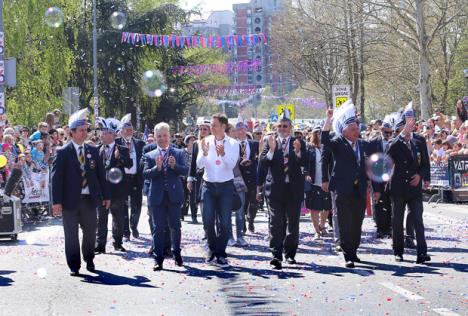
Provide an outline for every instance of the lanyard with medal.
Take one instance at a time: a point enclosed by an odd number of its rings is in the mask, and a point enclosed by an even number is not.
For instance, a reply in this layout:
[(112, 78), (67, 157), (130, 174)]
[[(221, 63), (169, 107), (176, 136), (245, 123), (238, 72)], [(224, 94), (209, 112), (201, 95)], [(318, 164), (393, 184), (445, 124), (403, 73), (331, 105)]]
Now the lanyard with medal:
[(105, 166), (106, 168), (110, 166), (111, 157), (112, 151), (110, 146), (108, 145), (107, 144), (105, 159)]
[[(217, 166), (218, 165), (221, 165), (221, 160), (219, 158), (219, 153), (217, 152), (217, 157), (218, 157), (215, 162)], [(214, 138), (215, 148), (216, 152), (217, 150), (218, 142), (216, 139), (217, 138)], [(224, 145), (225, 139), (224, 139), (220, 142), (222, 142), (222, 145)]]

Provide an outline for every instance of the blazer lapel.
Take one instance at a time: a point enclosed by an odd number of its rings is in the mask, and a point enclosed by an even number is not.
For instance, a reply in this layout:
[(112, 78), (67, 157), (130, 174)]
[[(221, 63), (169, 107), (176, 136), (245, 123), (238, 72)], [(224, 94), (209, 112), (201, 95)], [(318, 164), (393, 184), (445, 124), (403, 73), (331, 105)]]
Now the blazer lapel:
[[(72, 158), (71, 158), (75, 165), (78, 169), (81, 169), (80, 163), (78, 159), (78, 155), (72, 142), (71, 141), (68, 145), (69, 149), (68, 149)], [(84, 152), (84, 147), (83, 150)]]
[(356, 157), (354, 151), (352, 147), (343, 135), (342, 137), (342, 141), (347, 149), (347, 150), (352, 156), (356, 164), (358, 164), (358, 160), (357, 162)]

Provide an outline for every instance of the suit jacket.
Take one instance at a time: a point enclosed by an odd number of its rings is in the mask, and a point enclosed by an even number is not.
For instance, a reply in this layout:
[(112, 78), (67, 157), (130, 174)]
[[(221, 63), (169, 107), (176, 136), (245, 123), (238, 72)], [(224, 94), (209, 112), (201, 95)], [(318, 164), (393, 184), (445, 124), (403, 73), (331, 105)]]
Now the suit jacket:
[[(266, 174), (265, 185), (265, 195), (271, 199), (277, 199), (292, 198), (297, 201), (303, 200), (304, 194), (304, 176), (302, 170), (305, 164), (306, 158), (306, 144), (301, 139), (301, 148), (300, 157), (297, 157), (293, 147), (294, 137), (290, 137), (289, 144), (288, 175), (289, 179), (289, 183), (285, 183), (284, 162), (284, 157), (282, 148), (278, 140), (278, 144), (274, 152), (272, 160), (267, 159), (267, 155), (269, 151), (269, 146), (267, 142), (261, 155), (261, 164)], [(285, 196), (284, 192), (292, 192), (293, 196)], [(292, 190), (286, 190), (288, 185)]]
[[(142, 170), (144, 169), (145, 159), (146, 161), (145, 155), (149, 152), (157, 148), (157, 145), (153, 143), (154, 144), (148, 144), (143, 147), (143, 154), (139, 163)], [(150, 182), (148, 179), (144, 179), (143, 186), (143, 193), (146, 197), (148, 195)]]
[(422, 194), (422, 186), (420, 182), (416, 187), (410, 185), (410, 180), (413, 175), (419, 174), (424, 181), (428, 173), (430, 182), (430, 164), (425, 141), (423, 143), (417, 138), (413, 137), (410, 141), (411, 151), (399, 136), (393, 139), (386, 153), (393, 159), (394, 165), (394, 172), (389, 182), (389, 190), (391, 195), (396, 196), (402, 196), (407, 198), (412, 197), (420, 197)]
[[(107, 192), (109, 192), (110, 199), (113, 200), (120, 198), (121, 199), (126, 199), (130, 192), (130, 188), (128, 183), (125, 179), (125, 172), (124, 168), (128, 168), (132, 167), (133, 162), (130, 156), (129, 150), (127, 147), (119, 145), (116, 142), (110, 156), (110, 160), (108, 164), (106, 164), (106, 157), (105, 146), (101, 145), (99, 149), (99, 156), (104, 166), (106, 173), (112, 168), (116, 168), (120, 169), (123, 175), (123, 179), (118, 184), (114, 184), (107, 180), (106, 182)], [(118, 149), (120, 155), (119, 159), (116, 159), (115, 156), (116, 149)]]
[[(142, 190), (144, 181), (143, 176), (143, 165), (140, 164), (143, 154), (143, 149), (146, 145), (145, 142), (139, 139), (132, 137), (132, 140), (134, 148), (136, 153), (137, 173), (136, 172), (137, 178), (138, 190)], [(125, 142), (126, 141), (121, 138), (119, 138), (115, 140), (118, 145), (127, 147)]]
[(324, 147), (322, 151), (322, 183), (324, 182), (328, 182), (330, 181), (330, 177), (332, 173), (334, 164), (332, 151), (328, 148)]
[(155, 206), (159, 205), (163, 202), (165, 187), (165, 181), (167, 181), (167, 190), (170, 202), (175, 203), (183, 203), (184, 199), (184, 190), (181, 177), (187, 175), (188, 169), (185, 163), (185, 159), (183, 151), (172, 146), (169, 146), (168, 156), (174, 156), (176, 160), (176, 164), (174, 168), (168, 166), (166, 174), (163, 169), (159, 170), (157, 168), (155, 158), (160, 155), (160, 150), (157, 148), (145, 155), (145, 162), (143, 174), (145, 179), (150, 181), (148, 191), (148, 206)]
[[(356, 158), (352, 147), (345, 138), (341, 136), (330, 139), (329, 131), (322, 131), (321, 140), (323, 145), (332, 152), (333, 156), (334, 164), (330, 178), (329, 189), (339, 194), (345, 196), (351, 196), (354, 192), (355, 181), (357, 180), (361, 197), (366, 197), (367, 193), (368, 179), (365, 165), (368, 154), (369, 153), (368, 142), (361, 139), (356, 140), (359, 148), (360, 156), (359, 162), (356, 161)], [(376, 190), (380, 192), (380, 189), (376, 187)]]
[[(252, 163), (248, 166), (244, 166), (240, 164), (239, 165), (240, 170), (245, 183), (249, 189), (256, 188), (257, 178), (258, 159), (259, 153), (259, 144), (257, 141), (247, 140), (248, 144), (250, 148), (250, 154), (248, 158)], [(242, 158), (241, 159), (242, 162)]]
[[(63, 210), (72, 210), (78, 206), (81, 194), (81, 185), (82, 181), (80, 163), (76, 151), (72, 142), (69, 142), (68, 144), (57, 150), (55, 158), (53, 162), (51, 175), (52, 183), (52, 198), (53, 204), (62, 204)], [(83, 144), (84, 148), (86, 178), (90, 194), (94, 207), (100, 205), (103, 199), (105, 200), (109, 199), (109, 194), (107, 190), (104, 166), (99, 156), (98, 148), (88, 144)]]

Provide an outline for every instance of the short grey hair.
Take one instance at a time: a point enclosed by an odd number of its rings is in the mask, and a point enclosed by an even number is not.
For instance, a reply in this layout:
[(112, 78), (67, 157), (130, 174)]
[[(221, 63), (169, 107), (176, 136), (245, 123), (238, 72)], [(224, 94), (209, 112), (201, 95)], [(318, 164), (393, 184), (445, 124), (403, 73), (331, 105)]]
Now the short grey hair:
[(166, 122), (162, 122), (155, 125), (154, 129), (154, 133), (155, 135), (158, 134), (159, 131), (164, 130), (168, 130), (166, 131), (170, 132), (170, 128), (169, 124), (165, 123)]

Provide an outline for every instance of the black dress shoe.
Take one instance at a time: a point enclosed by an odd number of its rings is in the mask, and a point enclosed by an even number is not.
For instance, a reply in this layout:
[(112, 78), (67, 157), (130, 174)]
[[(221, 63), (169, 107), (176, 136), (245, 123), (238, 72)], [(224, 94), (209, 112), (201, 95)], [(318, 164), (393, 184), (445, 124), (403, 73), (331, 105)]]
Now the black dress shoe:
[(70, 272), (70, 276), (71, 276), (75, 277), (80, 276), (79, 269), (75, 269), (77, 270), (71, 270)]
[(270, 265), (273, 269), (277, 270), (281, 270), (282, 269), (282, 265), (281, 260), (277, 259), (278, 258), (274, 258), (270, 261)]
[(179, 267), (183, 265), (183, 260), (180, 254), (175, 254), (174, 257), (175, 262), (178, 267), (179, 265)]
[(136, 229), (135, 228), (132, 232), (132, 236), (136, 239), (140, 238), (139, 237), (139, 231)]
[(355, 267), (354, 262), (350, 261), (346, 261), (345, 266), (347, 268), (353, 268)]
[(114, 245), (114, 249), (115, 251), (126, 252), (126, 249), (121, 245)]
[(98, 254), (105, 254), (106, 252), (105, 248), (103, 247), (96, 247), (95, 249), (95, 253)]
[(287, 262), (285, 263), (292, 264), (297, 264), (297, 262), (294, 258), (286, 257), (285, 261)]
[(417, 258), (416, 262), (417, 264), (421, 264), (425, 262), (431, 261), (431, 257), (430, 256), (426, 254), (421, 254), (423, 255), (418, 255)]
[(163, 263), (161, 262), (155, 262), (155, 265), (153, 267), (153, 271), (159, 271), (163, 270)]
[(395, 261), (398, 262), (403, 262), (403, 255), (395, 255)]
[(94, 262), (91, 260), (87, 262), (86, 269), (90, 272), (95, 272), (96, 269), (95, 268)]
[(414, 244), (414, 239), (410, 237), (406, 237), (405, 240), (405, 248), (411, 249), (415, 249), (416, 247), (415, 242)]

